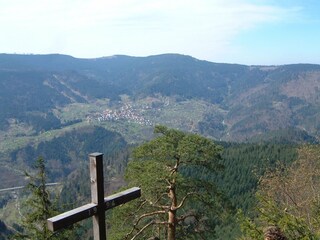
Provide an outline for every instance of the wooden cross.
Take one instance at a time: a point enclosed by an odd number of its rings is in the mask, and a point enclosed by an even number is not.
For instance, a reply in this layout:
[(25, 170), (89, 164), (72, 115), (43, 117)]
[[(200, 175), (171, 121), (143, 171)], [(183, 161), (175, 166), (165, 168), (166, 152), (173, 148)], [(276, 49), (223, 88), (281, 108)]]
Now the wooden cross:
[(116, 194), (104, 198), (104, 188), (103, 165), (103, 154), (99, 153), (93, 153), (89, 155), (90, 163), (91, 192), (92, 202), (72, 210), (66, 212), (51, 218), (47, 219), (48, 227), (49, 230), (54, 231), (64, 228), (89, 217), (93, 217), (93, 228), (94, 240), (106, 240), (106, 234), (105, 211), (112, 208), (137, 198), (141, 196), (141, 189), (137, 187), (134, 187)]

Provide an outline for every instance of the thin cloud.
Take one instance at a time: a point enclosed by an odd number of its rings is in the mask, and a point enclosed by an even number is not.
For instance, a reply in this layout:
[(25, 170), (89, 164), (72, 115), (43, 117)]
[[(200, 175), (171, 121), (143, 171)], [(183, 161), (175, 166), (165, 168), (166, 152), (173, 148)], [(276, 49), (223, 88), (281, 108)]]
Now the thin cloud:
[[(264, 24), (275, 23), (292, 19), (301, 10), (297, 8), (284, 8), (279, 6), (254, 4), (244, 0), (174, 0), (153, 1), (149, 0), (74, 0), (70, 1), (58, 0), (43, 0), (21, 1), (0, 1), (2, 5), (0, 12), (0, 27), (5, 35), (9, 38), (0, 40), (1, 52), (60, 52), (70, 54), (79, 57), (98, 57), (103, 55), (124, 54), (141, 56), (169, 52), (174, 52), (192, 55), (199, 58), (210, 59), (219, 58), (225, 51), (229, 51), (234, 37), (243, 31), (259, 27)], [(25, 41), (16, 41), (23, 36)]]

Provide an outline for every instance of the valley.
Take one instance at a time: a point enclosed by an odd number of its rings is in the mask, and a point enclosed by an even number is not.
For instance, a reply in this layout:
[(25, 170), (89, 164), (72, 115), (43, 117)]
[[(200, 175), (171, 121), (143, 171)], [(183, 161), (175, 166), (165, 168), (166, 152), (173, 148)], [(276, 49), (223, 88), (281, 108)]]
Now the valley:
[[(141, 130), (152, 129), (156, 124), (161, 124), (176, 128), (179, 128), (183, 130), (197, 132), (198, 130), (198, 124), (203, 118), (206, 113), (214, 111), (223, 112), (223, 110), (212, 104), (199, 100), (188, 100), (177, 102), (175, 98), (165, 97), (156, 97), (141, 99), (137, 101), (133, 101), (127, 96), (123, 96), (123, 100), (111, 105), (108, 99), (101, 99), (88, 103), (74, 103), (55, 109), (54, 114), (62, 123), (58, 129), (54, 129), (37, 133), (32, 131), (32, 127), (14, 120), (9, 125), (7, 131), (0, 131), (0, 152), (7, 152), (26, 145), (31, 144), (36, 145), (43, 141), (48, 141), (69, 131), (86, 126), (93, 125), (102, 126), (108, 129), (117, 131), (126, 136), (126, 140), (131, 143), (140, 142), (147, 139), (147, 136), (139, 139), (132, 140), (126, 132), (131, 132), (133, 127)], [(68, 122), (67, 126), (63, 125)]]
[[(252, 66), (212, 63), (177, 54), (167, 54), (142, 58), (135, 58), (127, 56), (116, 56), (112, 58), (90, 59), (78, 59), (63, 55), (0, 55), (0, 189), (24, 185), (27, 181), (23, 171), (34, 172), (34, 162), (40, 155), (45, 159), (48, 172), (48, 181), (65, 183), (59, 189), (53, 190), (59, 193), (64, 205), (80, 204), (89, 197), (85, 194), (90, 186), (84, 179), (88, 167), (87, 162), (88, 154), (92, 152), (101, 152), (105, 154), (106, 167), (105, 171), (107, 192), (111, 192), (126, 184), (123, 176), (133, 148), (155, 137), (154, 126), (161, 125), (206, 137), (224, 147), (222, 158), (226, 171), (211, 178), (226, 190), (232, 205), (248, 212), (255, 202), (254, 195), (258, 187), (259, 179), (269, 169), (274, 169), (280, 164), (288, 166), (297, 159), (296, 149), (302, 144), (318, 144), (320, 132), (320, 66), (305, 64), (274, 66)], [(15, 208), (28, 197), (23, 192), (4, 194), (0, 192), (1, 218), (7, 218), (7, 224), (12, 227), (15, 219), (19, 214)], [(219, 231), (226, 231), (223, 225)]]

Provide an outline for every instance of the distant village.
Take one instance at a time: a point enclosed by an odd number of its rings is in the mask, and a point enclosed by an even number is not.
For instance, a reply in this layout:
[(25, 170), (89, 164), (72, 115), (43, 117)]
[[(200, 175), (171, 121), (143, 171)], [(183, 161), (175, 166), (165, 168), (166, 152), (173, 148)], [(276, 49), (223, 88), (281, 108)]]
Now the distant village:
[(95, 120), (96, 120), (100, 122), (107, 121), (118, 121), (125, 120), (123, 121), (133, 122), (142, 125), (148, 126), (152, 126), (153, 122), (150, 120), (145, 118), (142, 114), (143, 111), (152, 109), (151, 108), (151, 107), (146, 105), (141, 108), (141, 105), (139, 108), (135, 108), (129, 103), (127, 103), (123, 105), (125, 106), (121, 106), (120, 109), (115, 110), (109, 109), (104, 110), (102, 113), (97, 113), (93, 116), (88, 117), (88, 121)]

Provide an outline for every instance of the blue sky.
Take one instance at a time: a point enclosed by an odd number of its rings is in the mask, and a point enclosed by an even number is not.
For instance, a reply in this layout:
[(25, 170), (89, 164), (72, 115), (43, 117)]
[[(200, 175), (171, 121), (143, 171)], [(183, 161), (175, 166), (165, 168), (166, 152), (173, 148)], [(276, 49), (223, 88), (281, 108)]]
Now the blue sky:
[(0, 53), (6, 53), (41, 54), (54, 53), (66, 54), (82, 58), (92, 58), (122, 54), (134, 56), (145, 56), (166, 53), (179, 53), (214, 62), (236, 63), (252, 65), (272, 65), (296, 63), (313, 63), (320, 64), (320, 1), (315, 0), (166, 0), (49, 0), (0, 0), (0, 28), (1, 32), (0, 45)]

